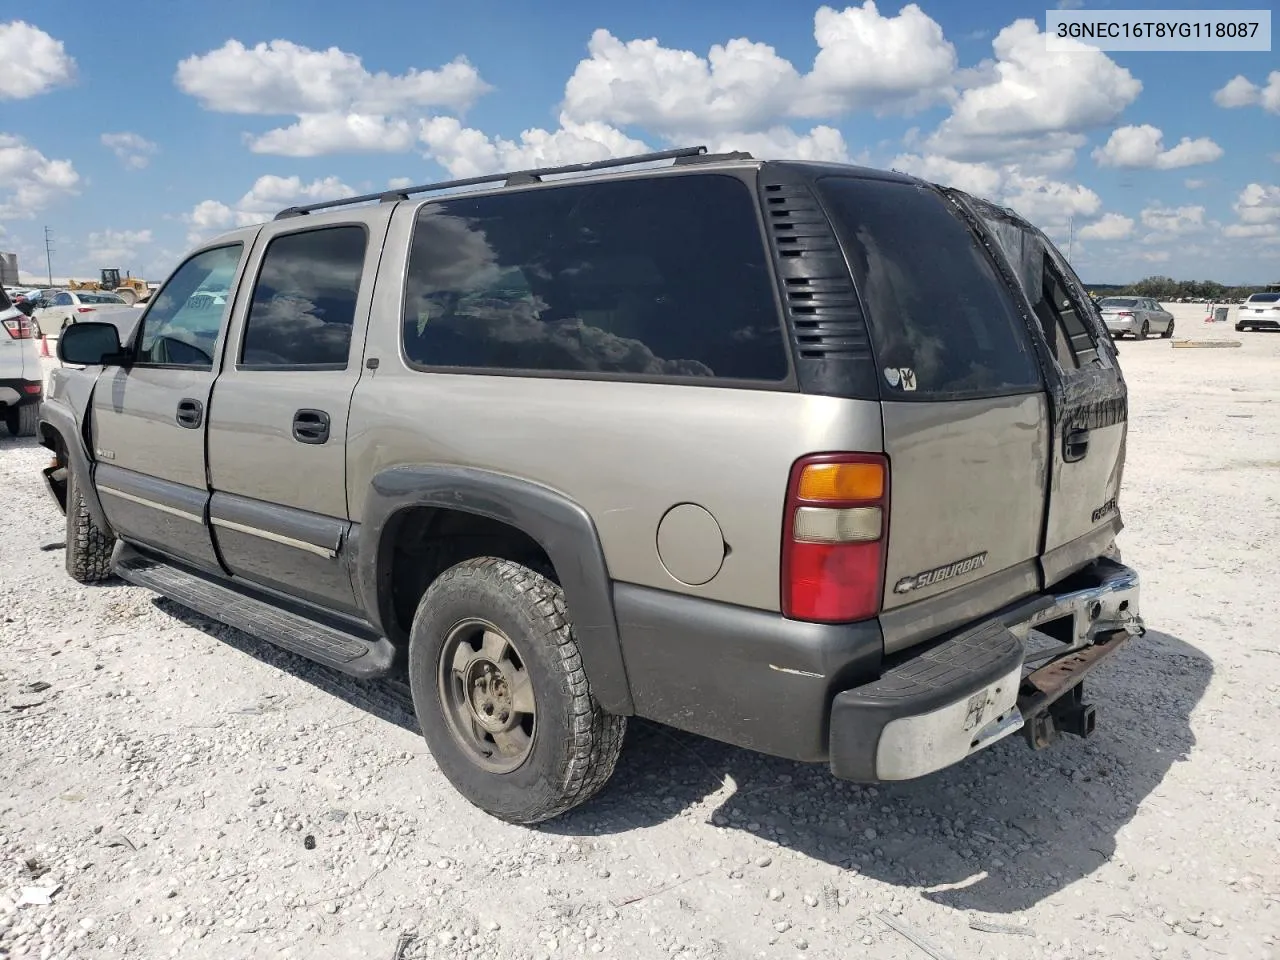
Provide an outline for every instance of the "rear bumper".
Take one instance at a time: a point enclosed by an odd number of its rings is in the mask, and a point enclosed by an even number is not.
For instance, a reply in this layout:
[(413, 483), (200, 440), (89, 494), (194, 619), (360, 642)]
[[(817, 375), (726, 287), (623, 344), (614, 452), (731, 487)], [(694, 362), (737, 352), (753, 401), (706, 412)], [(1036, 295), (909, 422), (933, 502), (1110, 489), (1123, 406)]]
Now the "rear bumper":
[(41, 402), (43, 390), (42, 380), (31, 380), (23, 378), (6, 378), (0, 380), (0, 407), (15, 406)]
[(1112, 334), (1125, 334), (1136, 333), (1139, 328), (1138, 322), (1134, 319), (1112, 319), (1104, 318), (1105, 325), (1108, 331)]
[[(1100, 558), (1053, 593), (1039, 596), (963, 630), (921, 652), (913, 650), (886, 669), (878, 680), (836, 694), (830, 714), (830, 767), (838, 778), (867, 783), (912, 779), (940, 770), (999, 740), (1049, 712), (1057, 701), (1077, 688), (1087, 674), (1145, 631), (1138, 609), (1139, 583), (1137, 572), (1114, 561)], [(1032, 629), (1043, 627), (1064, 643), (1059, 656), (1033, 672), (1026, 667), (1026, 641)]]

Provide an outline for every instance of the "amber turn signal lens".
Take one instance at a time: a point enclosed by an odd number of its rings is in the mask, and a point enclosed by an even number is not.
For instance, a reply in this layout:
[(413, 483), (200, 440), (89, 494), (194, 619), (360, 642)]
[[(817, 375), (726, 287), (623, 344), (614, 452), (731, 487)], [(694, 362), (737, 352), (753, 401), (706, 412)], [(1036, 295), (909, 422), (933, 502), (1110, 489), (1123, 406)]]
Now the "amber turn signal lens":
[(827, 464), (810, 464), (804, 467), (799, 480), (797, 494), (802, 501), (870, 501), (882, 499), (884, 494), (884, 469), (879, 463), (831, 463)]

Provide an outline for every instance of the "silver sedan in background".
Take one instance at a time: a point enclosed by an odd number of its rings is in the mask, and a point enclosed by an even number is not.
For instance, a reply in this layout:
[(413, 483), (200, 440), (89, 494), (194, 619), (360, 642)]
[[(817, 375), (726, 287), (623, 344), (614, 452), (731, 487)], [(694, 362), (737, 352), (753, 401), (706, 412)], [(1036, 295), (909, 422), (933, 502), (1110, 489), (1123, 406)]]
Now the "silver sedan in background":
[(1172, 338), (1174, 327), (1174, 316), (1153, 299), (1136, 297), (1108, 297), (1100, 300), (1098, 306), (1108, 330), (1114, 339), (1129, 333), (1137, 339), (1144, 339), (1153, 332), (1159, 332), (1163, 338)]

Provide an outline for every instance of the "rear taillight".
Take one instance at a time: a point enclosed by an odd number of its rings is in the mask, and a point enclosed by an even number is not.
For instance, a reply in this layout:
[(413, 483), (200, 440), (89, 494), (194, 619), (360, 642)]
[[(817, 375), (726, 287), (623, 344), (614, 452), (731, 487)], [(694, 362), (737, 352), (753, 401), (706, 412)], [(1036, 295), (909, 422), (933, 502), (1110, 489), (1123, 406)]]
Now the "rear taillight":
[(29, 395), (40, 395), (42, 392), (42, 384), (36, 383), (32, 384), (24, 384), (22, 388), (25, 393)]
[(1118, 316), (1125, 317), (1130, 317), (1134, 316), (1133, 312), (1129, 311), (1119, 311), (1115, 314)]
[(80, 306), (76, 308), (78, 313), (86, 313), (93, 312), (97, 308), (84, 306)]
[(804, 456), (792, 466), (784, 514), (781, 594), (783, 615), (791, 619), (819, 622), (848, 622), (872, 618), (881, 608), (888, 518), (889, 467), (887, 459), (879, 454), (841, 453)]
[(4, 328), (12, 339), (33, 339), (33, 327), (31, 321), (25, 317), (20, 317), (15, 319), (8, 319), (3, 321)]

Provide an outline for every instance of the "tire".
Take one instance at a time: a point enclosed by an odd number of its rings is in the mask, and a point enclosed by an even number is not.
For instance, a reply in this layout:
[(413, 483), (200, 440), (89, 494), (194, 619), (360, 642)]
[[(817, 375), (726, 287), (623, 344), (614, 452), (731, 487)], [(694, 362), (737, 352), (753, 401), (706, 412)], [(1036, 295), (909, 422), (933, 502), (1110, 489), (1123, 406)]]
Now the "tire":
[(1237, 323), (1235, 326), (1235, 330), (1238, 332), (1245, 332), (1248, 328), (1242, 323)]
[(1141, 340), (1146, 340), (1150, 332), (1150, 326), (1149, 321), (1144, 320), (1140, 329), (1136, 336), (1136, 339)]
[(31, 317), (32, 334), (35, 339), (39, 339), (44, 335), (38, 321)]
[(1169, 339), (1173, 337), (1175, 322), (1171, 320), (1165, 330), (1160, 336), (1164, 339)]
[(6, 408), (5, 419), (7, 428), (10, 434), (15, 437), (34, 437), (37, 433), (38, 427), (39, 407), (38, 403), (30, 403), (19, 406)]
[(68, 464), (68, 479), (66, 521), (66, 570), (73, 579), (81, 583), (95, 583), (108, 579), (111, 575), (111, 558), (115, 543), (115, 538), (106, 534), (96, 525), (88, 511), (81, 487), (82, 480), (76, 470)]
[(60, 335), (74, 322), (72, 317), (68, 317), (64, 319), (64, 320), (60, 328)]
[[(591, 799), (612, 776), (623, 741), (627, 718), (606, 713), (593, 698), (560, 586), (541, 574), (505, 558), (481, 557), (459, 563), (438, 576), (421, 598), (412, 624), (409, 655), (410, 684), (416, 715), (432, 754), (443, 773), (465, 799), (499, 819), (522, 826), (547, 821)], [(505, 723), (508, 728), (494, 735), (490, 730)]]

